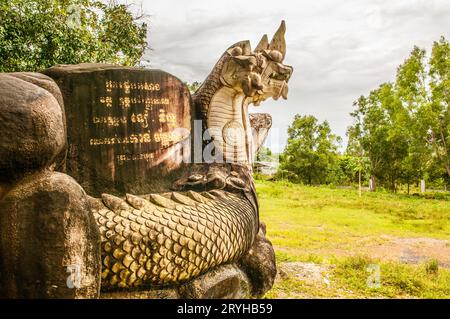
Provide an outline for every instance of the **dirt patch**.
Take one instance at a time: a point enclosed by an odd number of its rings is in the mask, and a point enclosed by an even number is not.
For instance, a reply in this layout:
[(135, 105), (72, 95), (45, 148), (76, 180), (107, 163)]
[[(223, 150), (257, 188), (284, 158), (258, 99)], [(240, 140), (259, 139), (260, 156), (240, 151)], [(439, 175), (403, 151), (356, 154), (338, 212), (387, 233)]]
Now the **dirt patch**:
[(421, 237), (413, 238), (404, 238), (385, 235), (375, 238), (368, 237), (358, 240), (353, 249), (338, 248), (330, 249), (321, 249), (319, 254), (326, 255), (344, 256), (361, 255), (366, 255), (372, 258), (384, 260), (388, 260), (411, 264), (419, 264), (431, 259), (436, 259), (439, 263), (439, 267), (450, 268), (450, 241), (448, 240)]
[(388, 236), (386, 235), (381, 237), (387, 240), (385, 243), (366, 246), (368, 255), (376, 258), (400, 261), (403, 263), (416, 264), (424, 262), (431, 259), (436, 259), (441, 267), (450, 268), (450, 244), (448, 240), (443, 240), (431, 238), (403, 238)]

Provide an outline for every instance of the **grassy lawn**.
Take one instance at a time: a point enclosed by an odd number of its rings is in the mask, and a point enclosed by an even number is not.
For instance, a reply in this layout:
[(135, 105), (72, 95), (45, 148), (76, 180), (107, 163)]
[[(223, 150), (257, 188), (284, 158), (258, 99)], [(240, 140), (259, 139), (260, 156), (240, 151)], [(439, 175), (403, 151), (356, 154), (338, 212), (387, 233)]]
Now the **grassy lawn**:
[(450, 201), (386, 193), (373, 193), (365, 192), (360, 198), (357, 191), (352, 189), (337, 189), (296, 185), (285, 182), (274, 182), (257, 180), (256, 185), (260, 203), (260, 219), (267, 224), (267, 235), (275, 247), (278, 265), (282, 272), (273, 289), (265, 296), (271, 298), (313, 298), (330, 297), (345, 298), (350, 297), (363, 298), (367, 297), (408, 298), (450, 298)]

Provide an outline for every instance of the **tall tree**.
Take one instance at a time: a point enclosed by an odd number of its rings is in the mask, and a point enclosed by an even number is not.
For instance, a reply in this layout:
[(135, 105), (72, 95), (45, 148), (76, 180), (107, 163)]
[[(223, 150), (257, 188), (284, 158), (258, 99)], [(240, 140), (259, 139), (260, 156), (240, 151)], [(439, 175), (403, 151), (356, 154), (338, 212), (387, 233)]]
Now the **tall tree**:
[[(357, 175), (359, 194), (361, 197), (362, 191), (362, 182), (365, 177), (370, 171), (370, 163), (369, 158), (365, 156), (365, 152), (363, 146), (361, 145), (361, 141), (360, 137), (361, 131), (355, 127), (349, 126), (346, 133), (347, 134), (348, 140), (346, 151), (344, 156), (341, 157), (341, 168), (346, 176), (350, 176), (349, 180), (352, 182), (354, 181), (354, 176)], [(375, 190), (372, 186), (370, 190)]]
[(423, 106), (428, 103), (427, 90), (426, 51), (415, 46), (408, 58), (398, 67), (395, 84), (395, 93), (400, 101), (402, 106), (399, 110), (397, 120), (397, 127), (400, 128), (405, 140), (408, 144), (408, 150), (401, 167), (401, 180), (407, 184), (408, 192), (409, 193), (411, 183), (425, 177), (427, 168), (429, 166), (430, 150), (426, 141), (427, 132), (428, 128), (423, 117)]
[(296, 115), (292, 124), (288, 129), (288, 143), (283, 153), (280, 158), (280, 169), (288, 172), (290, 179), (296, 182), (302, 182), (308, 184), (322, 184), (334, 182), (339, 169), (338, 156), (337, 151), (341, 138), (333, 134), (327, 121), (320, 123), (314, 116), (304, 116)]
[(429, 74), (430, 92), (428, 102), (423, 107), (422, 113), (426, 120), (425, 121), (429, 126), (429, 141), (434, 151), (435, 158), (445, 169), (450, 178), (450, 103), (450, 44), (443, 36), (439, 41), (434, 43), (429, 64)]
[(395, 82), (382, 84), (378, 89), (372, 91), (367, 97), (363, 96), (355, 102), (356, 110), (351, 114), (355, 120), (355, 124), (351, 129), (353, 136), (353, 141), (349, 141), (349, 149), (359, 144), (368, 156), (371, 164), (371, 173), (394, 190), (396, 181), (400, 180), (408, 184), (408, 190), (411, 183), (429, 176), (442, 176), (442, 173), (436, 172), (437, 166), (450, 177), (450, 150), (448, 145), (450, 137), (450, 110), (449, 106), (450, 86), (449, 74), (450, 66), (450, 44), (444, 37), (434, 43), (430, 58), (428, 60), (425, 50), (415, 47), (403, 64), (398, 67)]
[(378, 89), (371, 91), (368, 97), (361, 96), (355, 104), (357, 108), (351, 115), (356, 119), (355, 129), (358, 133), (361, 145), (370, 161), (371, 165), (370, 170), (372, 175), (384, 183), (394, 191), (396, 188), (396, 183), (400, 176), (402, 160), (407, 156), (408, 142), (404, 137), (403, 127), (399, 126), (399, 118), (401, 118), (401, 104), (396, 96), (391, 83), (386, 83), (381, 85)]
[(128, 7), (112, 2), (105, 4), (100, 1), (88, 0), (1, 0), (0, 5), (0, 72), (27, 71), (38, 71), (57, 64), (73, 64), (85, 62), (104, 62), (130, 66), (138, 63), (146, 48), (147, 24), (142, 21), (143, 15), (133, 16)]

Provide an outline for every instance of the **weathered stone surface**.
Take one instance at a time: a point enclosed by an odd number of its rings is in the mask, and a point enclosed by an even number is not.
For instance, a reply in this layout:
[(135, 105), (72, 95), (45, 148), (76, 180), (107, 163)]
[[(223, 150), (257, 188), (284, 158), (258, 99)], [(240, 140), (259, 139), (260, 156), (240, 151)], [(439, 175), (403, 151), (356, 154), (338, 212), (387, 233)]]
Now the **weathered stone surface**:
[(105, 299), (179, 299), (180, 297), (176, 288), (166, 288), (164, 289), (145, 290), (139, 291), (128, 291), (106, 292), (102, 292), (100, 298)]
[(131, 299), (176, 299), (180, 298), (189, 299), (232, 299), (251, 298), (250, 284), (248, 279), (244, 272), (235, 264), (227, 264), (219, 267), (193, 280), (181, 285), (167, 288), (143, 290), (137, 291), (126, 290), (111, 292), (101, 292), (101, 299), (114, 299), (118, 298)]
[(99, 232), (89, 208), (85, 192), (71, 177), (51, 171), (56, 159), (63, 158), (66, 141), (65, 121), (61, 94), (55, 82), (45, 75), (33, 73), (0, 74), (0, 287), (0, 297), (17, 298), (86, 298), (98, 296), (100, 287), (100, 259)]
[[(46, 90), (52, 94), (58, 102), (63, 110), (64, 107), (63, 102), (63, 98), (60, 90), (57, 84), (49, 77), (41, 73), (31, 72), (17, 72), (13, 73), (9, 73), (9, 75), (27, 82), (31, 83), (40, 87)], [(65, 120), (64, 123), (65, 125)]]
[(277, 272), (276, 268), (275, 255), (272, 244), (265, 236), (265, 231), (266, 227), (264, 223), (261, 223), (259, 232), (255, 239), (253, 245), (246, 255), (238, 262), (241, 268), (248, 276), (252, 285), (251, 294), (257, 297), (262, 297), (273, 285)]
[(0, 188), (7, 189), (12, 184), (27, 173), (35, 171), (42, 167), (49, 165), (64, 148), (66, 142), (63, 111), (58, 101), (61, 100), (61, 95), (55, 83), (48, 77), (31, 73), (0, 74), (0, 184)]
[(102, 193), (121, 195), (127, 193), (140, 194), (167, 190), (169, 185), (176, 179), (177, 171), (182, 165), (182, 158), (190, 156), (190, 142), (182, 143), (189, 136), (191, 125), (190, 95), (187, 86), (177, 78), (163, 71), (121, 67), (102, 64), (58, 65), (43, 72), (56, 80), (63, 94), (67, 120), (68, 142), (68, 153), (66, 161), (66, 172), (77, 180), (90, 195), (98, 197)]
[(13, 187), (0, 202), (0, 297), (15, 298), (91, 298), (99, 296), (100, 284), (100, 241), (98, 229), (89, 208), (85, 192), (72, 178), (63, 174), (44, 170), (35, 174), (29, 175)]
[(268, 135), (270, 129), (272, 125), (272, 118), (270, 114), (264, 113), (249, 113), (250, 124), (252, 128), (253, 146), (253, 151), (255, 155), (257, 152), (264, 143)]
[(214, 269), (203, 275), (179, 287), (179, 291), (181, 298), (200, 299), (233, 299), (250, 298), (250, 285), (247, 276), (235, 264), (228, 264)]

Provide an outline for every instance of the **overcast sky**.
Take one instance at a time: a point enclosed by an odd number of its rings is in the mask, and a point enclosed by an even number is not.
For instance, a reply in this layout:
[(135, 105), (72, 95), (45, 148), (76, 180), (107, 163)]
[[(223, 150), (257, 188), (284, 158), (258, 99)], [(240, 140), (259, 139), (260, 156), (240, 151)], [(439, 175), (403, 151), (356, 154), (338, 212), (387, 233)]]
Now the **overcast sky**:
[[(336, 134), (344, 137), (347, 126), (351, 125), (352, 102), (361, 95), (366, 94), (383, 82), (393, 80), (397, 67), (408, 55), (415, 44), (429, 50), (433, 42), (443, 35), (450, 38), (450, 0), (311, 0), (297, 1), (271, 0), (245, 1), (241, 0), (211, 1), (192, 0), (188, 1), (161, 0), (157, 1), (142, 1), (144, 9), (150, 16), (149, 43), (152, 49), (146, 56), (152, 68), (162, 69), (188, 82), (203, 81), (225, 49), (239, 40), (250, 40), (254, 48), (265, 32), (270, 39), (282, 19), (286, 20), (287, 30), (286, 34), (287, 52), (285, 63), (294, 66), (294, 72), (290, 82), (288, 101), (267, 101), (257, 108), (252, 107), (251, 111), (269, 112), (273, 118), (274, 139), (283, 146), (286, 138), (286, 131), (295, 114), (312, 114), (320, 120), (327, 120)], [(271, 142), (275, 152), (277, 143)]]

